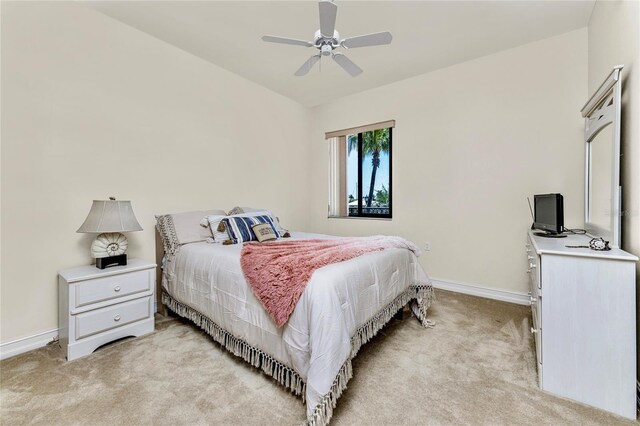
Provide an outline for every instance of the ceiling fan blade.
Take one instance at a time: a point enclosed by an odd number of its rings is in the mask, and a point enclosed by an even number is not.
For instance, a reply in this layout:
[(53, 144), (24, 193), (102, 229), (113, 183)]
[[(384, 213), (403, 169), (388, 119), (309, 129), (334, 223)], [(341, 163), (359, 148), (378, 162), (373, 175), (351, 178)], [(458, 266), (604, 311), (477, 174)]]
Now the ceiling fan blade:
[(264, 35), (262, 38), (263, 41), (268, 42), (285, 44), (305, 46), (306, 47), (310, 47), (314, 44), (308, 41), (289, 38), (284, 37)]
[(306, 75), (320, 58), (320, 54), (312, 56), (295, 72), (296, 77), (297, 76), (302, 76)]
[(320, 30), (320, 31), (323, 36), (331, 38), (334, 34), (336, 18), (337, 10), (337, 5), (331, 2), (331, 1), (319, 1)]
[(346, 71), (353, 77), (357, 76), (364, 71), (360, 68), (347, 57), (343, 54), (339, 53), (336, 53), (332, 56), (335, 62), (336, 62)]
[(382, 45), (390, 44), (392, 40), (392, 35), (388, 32), (381, 32), (377, 33), (353, 37), (343, 40), (341, 44), (345, 47), (349, 48), (353, 48)]

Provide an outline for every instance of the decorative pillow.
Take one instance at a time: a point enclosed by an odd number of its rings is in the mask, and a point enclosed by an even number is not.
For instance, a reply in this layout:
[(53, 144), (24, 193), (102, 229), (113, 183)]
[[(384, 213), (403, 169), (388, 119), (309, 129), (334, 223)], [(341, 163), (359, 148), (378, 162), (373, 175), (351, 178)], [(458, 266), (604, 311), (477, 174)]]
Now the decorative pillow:
[[(223, 215), (210, 215), (202, 219), (200, 224), (204, 227), (209, 227), (215, 243), (223, 243), (229, 240), (230, 237), (226, 229), (226, 224), (221, 220), (229, 216)], [(263, 210), (255, 210), (250, 213), (245, 213), (234, 215), (234, 217), (252, 217), (266, 215), (270, 215), (270, 212)], [(234, 242), (232, 241), (226, 244), (231, 244)], [(273, 217), (271, 217), (271, 218), (273, 222)]]
[(252, 226), (258, 224), (266, 224), (270, 226), (274, 234), (278, 237), (278, 233), (272, 220), (269, 215), (251, 216), (246, 216), (232, 216), (222, 219), (229, 237), (233, 244), (249, 241), (258, 241), (256, 234), (252, 231)]
[(211, 239), (212, 235), (208, 230), (201, 227), (200, 222), (203, 216), (215, 214), (224, 214), (223, 210), (206, 210), (204, 211), (193, 211), (173, 214), (157, 215), (156, 218), (157, 223), (156, 227), (162, 239), (165, 253), (173, 255), (179, 250), (179, 247), (185, 244), (203, 241)]
[(217, 214), (215, 215), (209, 215), (203, 218), (201, 222), (201, 226), (208, 227), (212, 236), (213, 236), (214, 242), (219, 243), (223, 242), (229, 239), (229, 236), (224, 225), (221, 220), (228, 216), (221, 214)]
[(278, 239), (278, 235), (275, 233), (274, 228), (271, 224), (257, 224), (252, 226), (252, 230), (256, 237), (259, 242), (264, 242), (276, 240)]
[[(249, 207), (235, 207), (232, 211), (237, 209), (242, 210), (245, 214), (249, 214), (259, 212), (265, 212), (270, 215), (277, 230), (280, 237), (290, 237), (288, 230), (284, 229), (280, 223), (279, 218), (271, 211), (267, 209), (260, 209)], [(231, 215), (231, 212), (228, 214)]]
[(242, 207), (240, 207), (236, 206), (227, 213), (228, 216), (240, 214), (246, 213), (245, 212)]

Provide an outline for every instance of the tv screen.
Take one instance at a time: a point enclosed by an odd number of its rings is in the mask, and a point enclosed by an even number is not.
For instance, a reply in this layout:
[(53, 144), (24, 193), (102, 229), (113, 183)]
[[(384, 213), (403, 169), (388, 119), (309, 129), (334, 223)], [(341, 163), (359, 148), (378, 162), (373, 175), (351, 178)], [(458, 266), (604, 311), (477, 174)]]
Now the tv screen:
[(563, 195), (556, 193), (551, 194), (546, 194), (534, 195), (534, 221), (533, 228), (545, 231), (552, 234), (562, 234), (564, 226)]

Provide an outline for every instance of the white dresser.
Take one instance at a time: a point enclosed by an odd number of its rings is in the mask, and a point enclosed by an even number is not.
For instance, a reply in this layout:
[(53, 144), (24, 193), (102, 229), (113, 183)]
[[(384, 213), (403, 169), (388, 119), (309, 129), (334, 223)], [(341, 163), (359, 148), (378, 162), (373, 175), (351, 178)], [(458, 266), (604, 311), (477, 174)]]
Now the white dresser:
[(155, 264), (139, 259), (129, 259), (128, 265), (99, 269), (94, 264), (59, 271), (59, 343), (69, 361), (89, 354), (102, 345), (127, 336), (138, 336), (150, 333), (154, 330), (154, 308)]
[(597, 251), (586, 248), (567, 248), (566, 245), (588, 245), (590, 237), (583, 235), (571, 235), (566, 238), (547, 238), (536, 236), (529, 230), (527, 245), (533, 325), (537, 357), (539, 384), (543, 390), (606, 410), (631, 419), (636, 419), (636, 327), (635, 264), (639, 258), (621, 250)]

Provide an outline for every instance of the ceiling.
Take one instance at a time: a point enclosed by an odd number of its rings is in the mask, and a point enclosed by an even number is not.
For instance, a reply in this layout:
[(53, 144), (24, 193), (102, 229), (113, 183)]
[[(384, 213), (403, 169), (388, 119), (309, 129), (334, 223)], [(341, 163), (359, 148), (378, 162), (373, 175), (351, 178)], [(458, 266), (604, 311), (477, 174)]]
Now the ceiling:
[(327, 57), (306, 76), (297, 78), (294, 73), (316, 50), (311, 48), (262, 42), (261, 36), (265, 34), (312, 40), (315, 30), (319, 28), (317, 1), (113, 1), (85, 2), (89, 7), (290, 98), (306, 106), (315, 106), (338, 98), (503, 50), (577, 29), (587, 25), (595, 1), (337, 1), (338, 9), (336, 27), (342, 38), (388, 30), (394, 35), (391, 45), (353, 49), (343, 52), (365, 71), (360, 76), (353, 78)]

